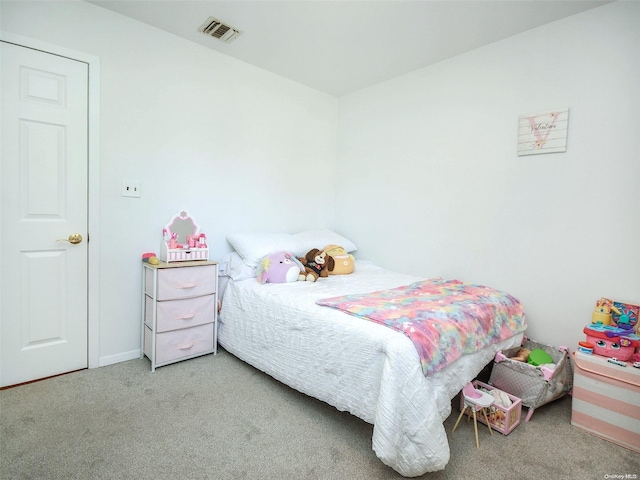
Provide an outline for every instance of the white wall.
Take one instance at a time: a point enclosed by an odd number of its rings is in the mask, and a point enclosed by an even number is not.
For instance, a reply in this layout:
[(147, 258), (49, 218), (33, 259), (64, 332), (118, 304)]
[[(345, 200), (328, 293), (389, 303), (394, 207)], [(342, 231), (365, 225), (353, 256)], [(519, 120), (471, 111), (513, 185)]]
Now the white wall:
[[(575, 346), (599, 296), (640, 303), (640, 154), (638, 81), (640, 70), (638, 54), (640, 14), (637, 2), (618, 2), (554, 23), (345, 97), (339, 100), (84, 2), (1, 2), (1, 29), (100, 57), (101, 63), (100, 258), (100, 362), (104, 364), (132, 357), (139, 349), (140, 253), (158, 250), (162, 225), (179, 209), (188, 208), (204, 227), (216, 259), (228, 250), (225, 235), (235, 231), (292, 231), (321, 224), (335, 227), (360, 245), (359, 257), (373, 259), (390, 268), (428, 276), (454, 277), (507, 289), (522, 300), (528, 312), (531, 337), (550, 343)], [(568, 150), (563, 154), (526, 157), (515, 156), (518, 115), (563, 106), (571, 108)], [(338, 157), (340, 184), (307, 194), (308, 187), (298, 180), (307, 172), (334, 170)], [(122, 179), (142, 180), (142, 199), (131, 199), (119, 196)]]
[[(603, 296), (640, 305), (640, 68), (640, 2), (617, 2), (533, 30), (339, 99), (338, 160), (342, 180), (338, 186), (336, 228), (359, 244), (359, 257), (372, 259), (390, 268), (422, 275), (461, 279), (505, 289), (520, 298), (528, 314), (530, 338), (575, 349), (597, 299)], [(561, 107), (570, 107), (567, 152), (523, 157), (516, 156), (518, 115)]]
[[(99, 326), (101, 365), (134, 357), (139, 350), (140, 326), (140, 254), (159, 250), (162, 227), (177, 210), (188, 209), (203, 227), (216, 260), (229, 250), (225, 235), (237, 231), (295, 231), (317, 226), (329, 226), (334, 192), (331, 185), (321, 189), (306, 185), (303, 178), (313, 171), (333, 171), (335, 159), (337, 99), (85, 2), (1, 2), (1, 30), (99, 57), (101, 66), (100, 167), (100, 239), (96, 239), (100, 249)], [(142, 199), (120, 197), (123, 178), (142, 181)]]

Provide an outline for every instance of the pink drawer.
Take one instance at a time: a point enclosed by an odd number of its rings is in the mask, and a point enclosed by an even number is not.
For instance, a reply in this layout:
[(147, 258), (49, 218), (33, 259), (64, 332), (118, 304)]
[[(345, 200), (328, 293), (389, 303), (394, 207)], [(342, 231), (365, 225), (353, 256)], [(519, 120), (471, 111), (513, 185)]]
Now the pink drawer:
[[(156, 331), (161, 332), (168, 331), (195, 326), (214, 321), (215, 295), (212, 294), (199, 297), (185, 299), (157, 302), (157, 318)], [(153, 302), (150, 297), (145, 296), (146, 305), (145, 310), (145, 323), (150, 327), (152, 326)]]
[[(160, 364), (173, 361), (203, 353), (212, 352), (214, 348), (214, 325), (211, 323), (204, 325), (162, 333), (156, 334), (156, 354), (155, 363)], [(144, 353), (151, 359), (152, 334), (150, 329), (145, 328), (145, 332)]]
[(157, 300), (168, 300), (193, 297), (215, 293), (216, 279), (217, 270), (215, 265), (201, 266), (159, 269), (158, 272)]

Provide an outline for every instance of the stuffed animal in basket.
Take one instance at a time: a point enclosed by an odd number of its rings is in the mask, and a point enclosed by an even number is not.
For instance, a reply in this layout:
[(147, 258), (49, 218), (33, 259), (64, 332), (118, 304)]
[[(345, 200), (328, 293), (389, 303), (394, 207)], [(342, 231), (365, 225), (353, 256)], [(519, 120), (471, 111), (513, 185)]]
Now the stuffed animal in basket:
[[(304, 279), (308, 281), (316, 281), (319, 277), (328, 278), (329, 270), (334, 268), (334, 260), (324, 251), (314, 248), (309, 251), (304, 257), (300, 257), (299, 260), (304, 266)], [(303, 275), (301, 273), (301, 281)]]
[(258, 274), (257, 278), (260, 283), (287, 283), (299, 281), (301, 275), (304, 270), (303, 266), (295, 256), (288, 252), (278, 252), (265, 256), (262, 260), (258, 268)]
[(505, 428), (505, 424), (504, 426), (506, 415), (504, 411), (492, 407), (490, 411), (489, 418), (489, 422), (493, 425), (497, 426), (500, 428)]
[(322, 250), (325, 252), (334, 260), (334, 264), (333, 268), (329, 268), (329, 275), (351, 274), (354, 270), (355, 260), (353, 256), (349, 254), (343, 247), (336, 245), (328, 245)]
[(489, 392), (495, 399), (494, 403), (490, 410), (489, 420), (491, 424), (498, 426), (500, 428), (504, 428), (506, 415), (505, 411), (509, 409), (513, 403), (504, 390), (494, 389)]

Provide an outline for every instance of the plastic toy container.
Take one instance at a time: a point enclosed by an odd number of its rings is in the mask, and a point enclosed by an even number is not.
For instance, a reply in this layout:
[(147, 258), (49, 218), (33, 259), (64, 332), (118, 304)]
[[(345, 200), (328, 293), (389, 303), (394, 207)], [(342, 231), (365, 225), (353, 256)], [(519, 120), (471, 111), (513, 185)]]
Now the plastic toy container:
[(568, 349), (564, 347), (554, 347), (526, 339), (521, 346), (530, 350), (541, 349), (548, 353), (553, 359), (555, 367), (537, 366), (508, 358), (515, 355), (520, 347), (498, 352), (495, 356), (491, 374), (489, 384), (509, 394), (521, 399), (523, 405), (529, 408), (525, 421), (529, 421), (535, 409), (561, 397), (570, 392), (573, 385), (573, 374)]
[(575, 364), (575, 379), (572, 403), (571, 424), (594, 435), (640, 453), (640, 406), (640, 369), (633, 367), (631, 363), (626, 363), (626, 367), (611, 363), (606, 357), (575, 352), (574, 356)]
[[(511, 406), (506, 408), (500, 405), (492, 405), (489, 409), (489, 422), (492, 429), (501, 433), (507, 435), (519, 424), (521, 419), (522, 401), (518, 398), (505, 392), (512, 402)], [(484, 390), (490, 392), (496, 388), (474, 379), (473, 384), (475, 388)], [(476, 420), (486, 425), (486, 421), (482, 415), (478, 415)], [(464, 398), (461, 394), (460, 405), (460, 409), (464, 409)]]

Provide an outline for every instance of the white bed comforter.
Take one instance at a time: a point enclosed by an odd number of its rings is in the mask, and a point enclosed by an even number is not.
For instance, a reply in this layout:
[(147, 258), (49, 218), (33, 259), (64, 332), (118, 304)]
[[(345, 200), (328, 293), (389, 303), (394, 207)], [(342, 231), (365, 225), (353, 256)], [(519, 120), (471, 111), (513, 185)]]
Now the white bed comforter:
[(381, 461), (404, 476), (410, 477), (444, 469), (449, 460), (450, 452), (443, 422), (451, 412), (451, 398), (489, 362), (497, 351), (520, 345), (522, 334), (470, 355), (464, 356), (437, 373), (427, 377), (423, 375), (416, 349), (408, 337), (391, 329), (329, 308), (316, 305), (316, 300), (346, 294), (363, 293), (406, 285), (422, 279), (389, 271), (370, 264), (360, 264), (353, 274), (320, 279), (316, 282), (300, 282), (284, 284), (260, 284), (254, 279), (228, 283), (220, 316), (219, 342), (229, 352), (291, 387), (350, 413), (374, 425), (372, 447)]

